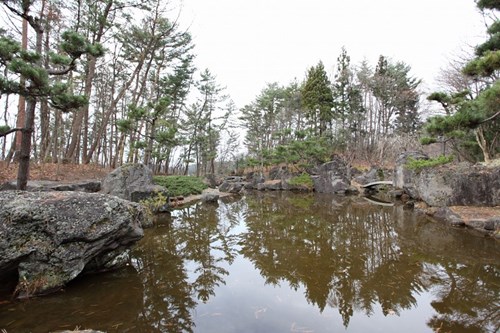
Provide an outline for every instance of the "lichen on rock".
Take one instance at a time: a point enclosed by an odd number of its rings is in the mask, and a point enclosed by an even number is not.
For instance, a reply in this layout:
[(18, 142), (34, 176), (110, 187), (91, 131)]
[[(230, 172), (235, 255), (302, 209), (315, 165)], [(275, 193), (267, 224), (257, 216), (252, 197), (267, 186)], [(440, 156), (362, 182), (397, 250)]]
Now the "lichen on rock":
[(0, 196), (0, 258), (0, 272), (18, 270), (19, 279), (16, 291), (18, 297), (26, 297), (50, 292), (59, 289), (84, 271), (98, 271), (113, 268), (113, 264), (123, 264), (123, 260), (115, 260), (143, 235), (142, 224), (148, 217), (141, 205), (107, 195), (95, 193), (71, 192), (37, 192), (1, 191)]

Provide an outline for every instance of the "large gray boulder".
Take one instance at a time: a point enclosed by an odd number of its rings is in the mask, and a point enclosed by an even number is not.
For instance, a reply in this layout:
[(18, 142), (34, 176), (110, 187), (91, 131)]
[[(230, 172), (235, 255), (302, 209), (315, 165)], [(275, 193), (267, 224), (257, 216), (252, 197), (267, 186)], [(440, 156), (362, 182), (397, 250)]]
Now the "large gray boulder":
[(153, 173), (145, 164), (127, 164), (116, 169), (103, 179), (101, 193), (113, 195), (123, 199), (138, 202), (142, 201), (154, 196), (158, 193), (162, 193), (163, 197), (168, 198), (167, 190), (163, 187), (153, 183)]
[(405, 190), (411, 197), (415, 198), (419, 197), (414, 183), (416, 172), (406, 167), (407, 163), (411, 160), (428, 160), (429, 156), (419, 151), (411, 151), (402, 153), (398, 156), (396, 160), (394, 174), (393, 178), (394, 186), (397, 188)]
[(348, 164), (339, 157), (335, 157), (333, 160), (322, 165), (317, 170), (317, 175), (312, 176), (314, 184), (314, 190), (319, 193), (346, 194), (350, 189), (350, 168)]
[(246, 189), (257, 189), (259, 185), (260, 184), (265, 182), (266, 180), (262, 172), (251, 172), (247, 174), (245, 179), (247, 183), (245, 186)]
[(15, 294), (21, 298), (50, 292), (59, 289), (83, 272), (88, 272), (112, 269), (125, 264), (127, 249), (143, 236), (142, 224), (148, 217), (141, 205), (112, 196), (95, 193), (71, 192), (39, 192), (1, 191), (0, 196), (0, 267), (0, 272), (7, 275), (17, 271), (19, 278)]
[(500, 167), (492, 168), (486, 167), (479, 164), (473, 165), (467, 163), (456, 165), (448, 165), (432, 168), (427, 168), (417, 172), (413, 179), (414, 187), (417, 197), (431, 206), (496, 206), (500, 205)]
[(479, 164), (473, 165), (469, 163), (449, 164), (417, 170), (408, 169), (406, 165), (410, 158), (417, 159), (428, 159), (427, 155), (417, 152), (411, 152), (400, 155), (396, 162), (394, 178), (394, 183), (397, 188), (401, 188), (413, 198), (422, 200), (430, 206), (438, 207), (451, 206), (496, 206), (500, 205), (500, 167), (489, 167)]
[(220, 192), (233, 193), (240, 193), (249, 183), (245, 181), (244, 177), (236, 176), (231, 176), (225, 178), (223, 183), (219, 186), (219, 190)]

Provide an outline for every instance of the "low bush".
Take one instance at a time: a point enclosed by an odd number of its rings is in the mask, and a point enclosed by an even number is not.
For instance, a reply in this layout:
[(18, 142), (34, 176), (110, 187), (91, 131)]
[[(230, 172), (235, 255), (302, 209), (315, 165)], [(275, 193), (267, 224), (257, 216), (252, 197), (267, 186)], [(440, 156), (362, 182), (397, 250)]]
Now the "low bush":
[(313, 181), (310, 175), (306, 173), (302, 173), (301, 175), (294, 177), (289, 180), (289, 184), (298, 186), (299, 185), (305, 186), (308, 188), (312, 188), (314, 184), (313, 185)]
[(446, 164), (452, 162), (453, 160), (453, 155), (447, 156), (442, 155), (435, 158), (427, 159), (428, 160), (420, 159), (418, 160), (410, 158), (406, 164), (406, 168), (412, 170), (418, 171), (423, 169), (424, 168), (433, 167)]
[(163, 186), (167, 189), (169, 196), (187, 196), (193, 194), (200, 194), (203, 190), (207, 188), (207, 185), (203, 183), (202, 179), (197, 177), (187, 176), (154, 176), (153, 180), (155, 184)]

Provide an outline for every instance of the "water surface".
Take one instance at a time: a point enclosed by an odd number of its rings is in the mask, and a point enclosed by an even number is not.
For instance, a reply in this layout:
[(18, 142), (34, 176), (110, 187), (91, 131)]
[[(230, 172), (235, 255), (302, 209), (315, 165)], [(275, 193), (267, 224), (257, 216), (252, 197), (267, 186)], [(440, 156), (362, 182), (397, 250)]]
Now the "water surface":
[(218, 205), (200, 204), (174, 212), (145, 233), (145, 238), (133, 249), (129, 268), (110, 273), (86, 276), (72, 283), (62, 293), (22, 302), (11, 302), (5, 295), (0, 297), (0, 327), (10, 332), (45, 332), (63, 329), (90, 328), (111, 332), (400, 332), (497, 332), (500, 326), (500, 245), (492, 239), (472, 234), (463, 229), (454, 229), (418, 216), (400, 207), (384, 207), (371, 204), (365, 200), (317, 194), (297, 194), (282, 192), (248, 193), (245, 197), (220, 200)]

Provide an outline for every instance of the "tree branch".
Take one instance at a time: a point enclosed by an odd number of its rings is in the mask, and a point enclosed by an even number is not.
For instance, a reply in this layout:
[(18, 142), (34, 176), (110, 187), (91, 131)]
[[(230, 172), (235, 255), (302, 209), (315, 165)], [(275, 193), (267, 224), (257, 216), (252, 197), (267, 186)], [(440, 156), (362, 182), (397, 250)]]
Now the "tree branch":
[(485, 123), (494, 119), (498, 116), (500, 115), (500, 111), (499, 111), (490, 117), (481, 121), (479, 124), (481, 124)]
[(4, 132), (0, 132), (0, 138), (3, 137), (4, 137), (14, 132), (21, 131), (21, 132), (24, 131), (24, 128), (14, 128)]
[(47, 73), (50, 75), (56, 76), (63, 75), (67, 74), (76, 68), (76, 58), (73, 58), (72, 62), (66, 67), (62, 69), (58, 70), (52, 69), (47, 69)]

